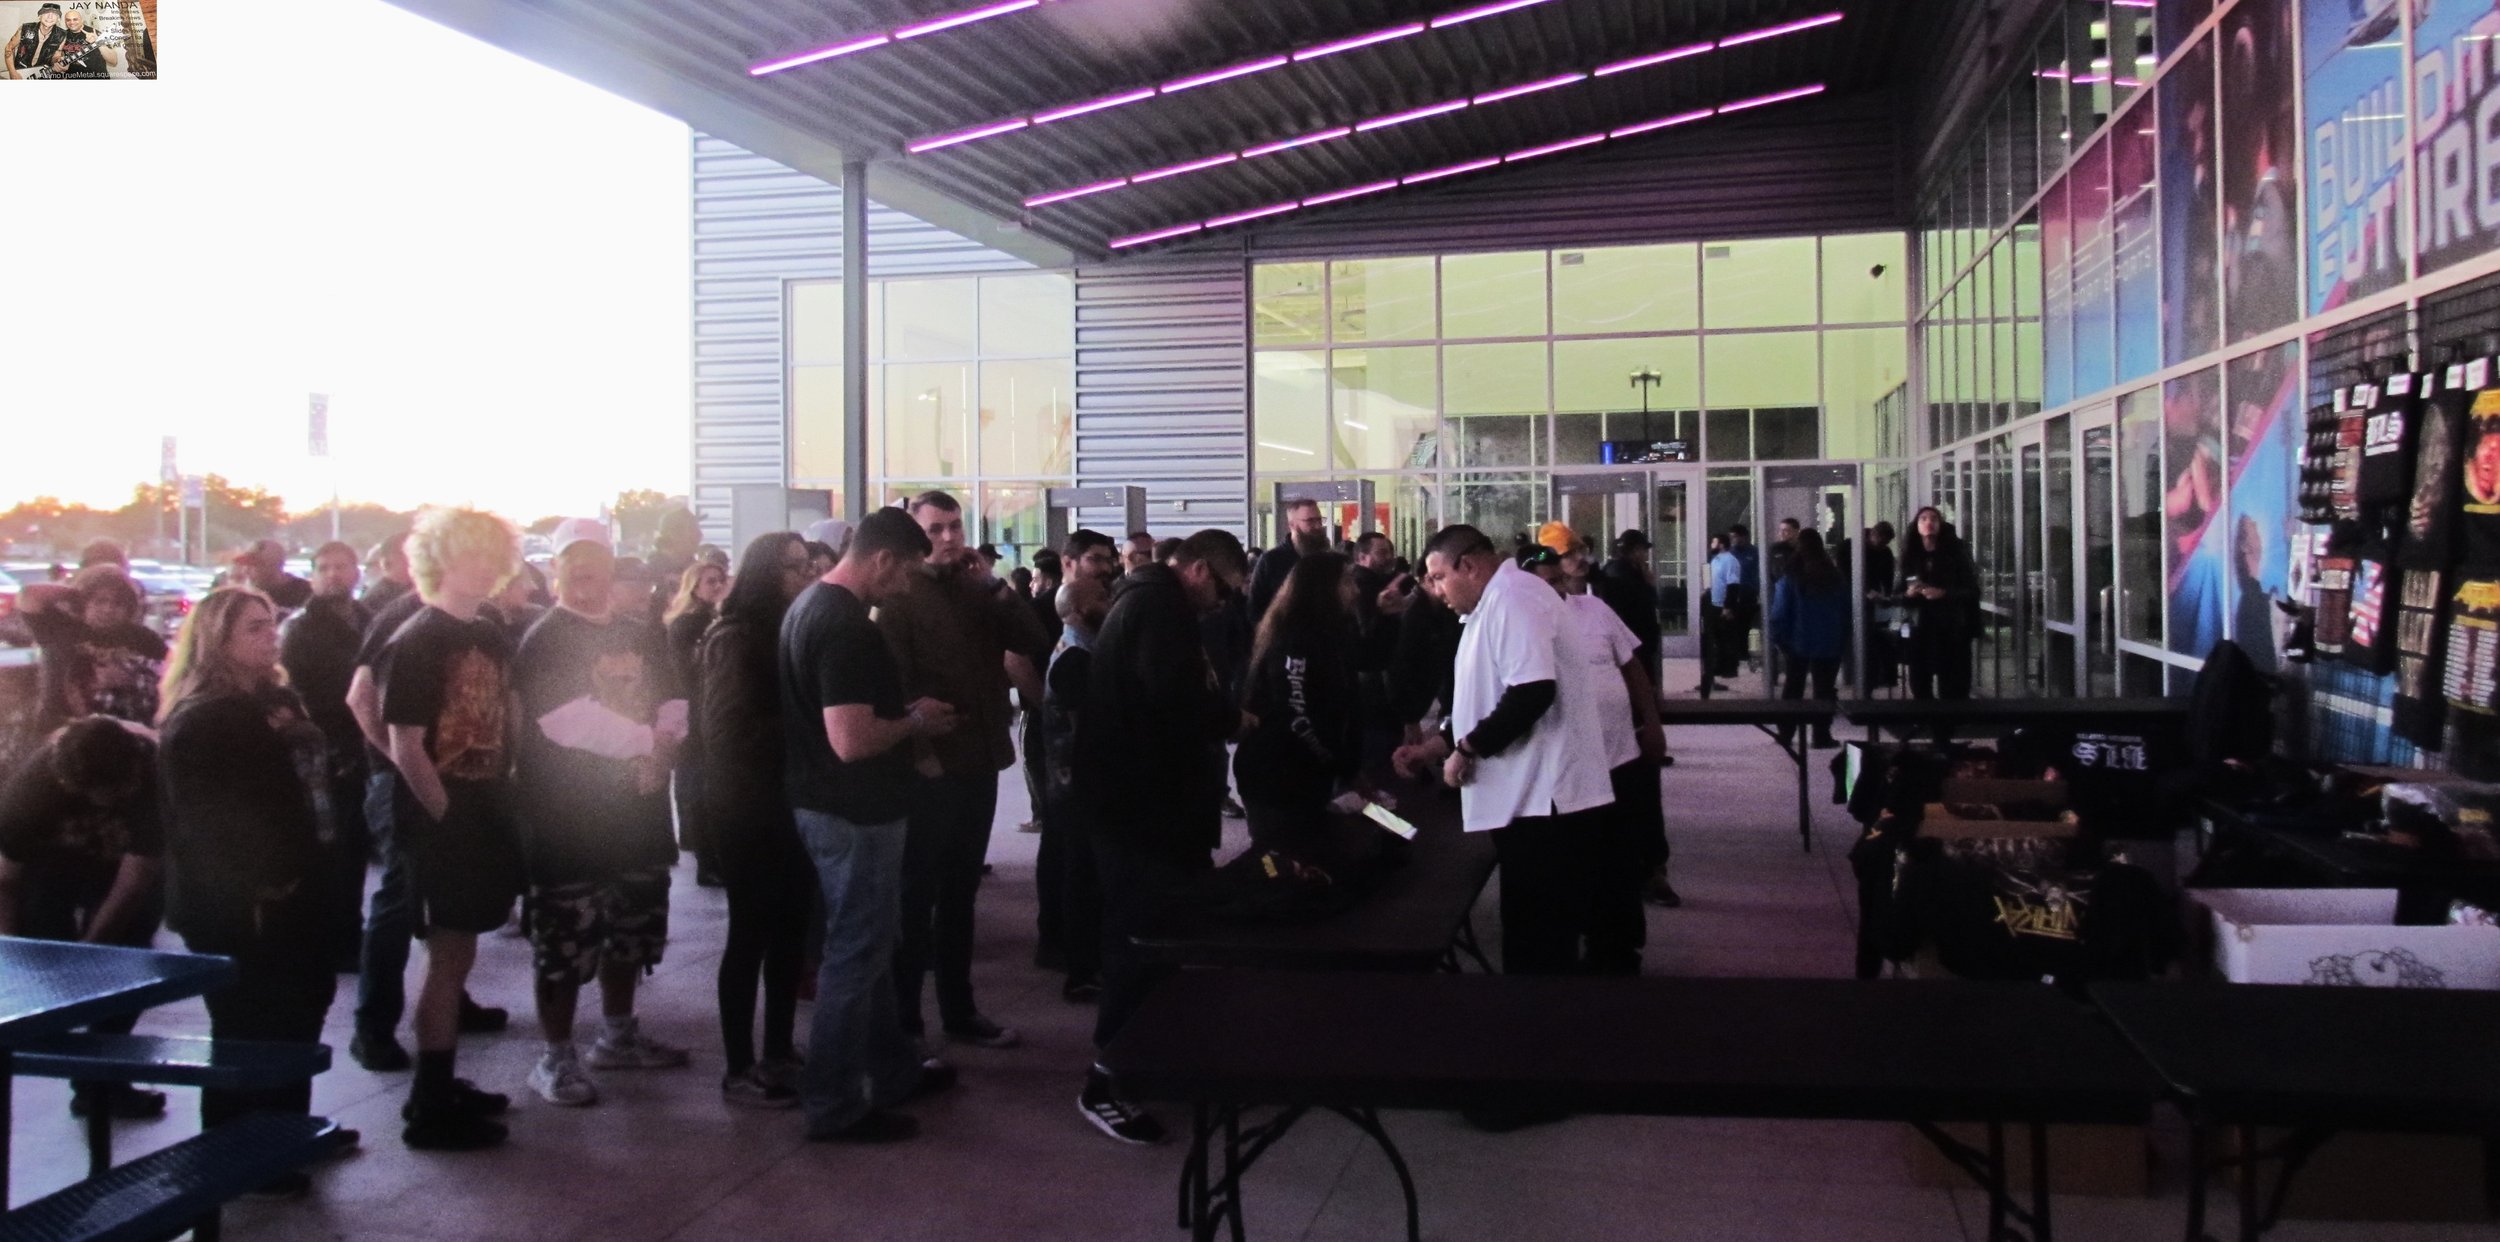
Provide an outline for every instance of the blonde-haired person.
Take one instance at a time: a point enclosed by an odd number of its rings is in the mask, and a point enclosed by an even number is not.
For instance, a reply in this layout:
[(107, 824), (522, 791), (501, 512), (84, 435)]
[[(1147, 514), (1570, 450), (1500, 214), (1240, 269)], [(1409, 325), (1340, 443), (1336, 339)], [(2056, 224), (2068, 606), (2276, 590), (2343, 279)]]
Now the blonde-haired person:
[[(666, 648), (677, 688), (688, 700), (693, 711), (700, 702), (699, 646), (730, 590), (730, 574), (724, 565), (699, 559), (681, 574), (674, 596), (662, 614)], [(695, 728), (680, 748), (672, 783), (680, 846), (696, 855), (698, 886), (720, 888), (716, 834), (703, 816), (704, 801), (700, 787), (704, 771), (700, 729)]]
[(415, 1006), (416, 1070), (402, 1138), (414, 1149), (467, 1150), (499, 1144), (506, 1130), (491, 1118), (509, 1105), (504, 1096), (479, 1090), (453, 1076), (463, 987), (474, 961), (476, 937), (503, 925), (522, 886), (522, 869), (511, 782), (511, 639), (498, 618), (480, 611), (519, 568), (519, 538), (508, 522), (484, 512), (446, 507), (422, 514), (408, 540), (411, 569), (423, 606), (392, 634), (372, 665), (385, 751), (396, 773), (391, 829), (407, 872), (426, 951), (424, 978)]
[[(180, 629), (164, 674), (159, 722), (168, 854), (169, 924), (194, 951), (232, 957), (239, 969), (236, 983), (206, 998), (214, 1038), (317, 1042), (335, 992), (336, 976), (322, 936), (335, 891), (327, 880), (326, 850), (334, 832), (327, 779), (327, 744), (280, 667), (277, 608), (251, 588), (228, 587), (209, 592)], [(265, 1090), (202, 1090), (201, 1121), (207, 1128), (255, 1111), (307, 1113), (311, 1096), (309, 1081)], [(300, 1172), (280, 1181), (279, 1189), (300, 1189), (307, 1181)]]

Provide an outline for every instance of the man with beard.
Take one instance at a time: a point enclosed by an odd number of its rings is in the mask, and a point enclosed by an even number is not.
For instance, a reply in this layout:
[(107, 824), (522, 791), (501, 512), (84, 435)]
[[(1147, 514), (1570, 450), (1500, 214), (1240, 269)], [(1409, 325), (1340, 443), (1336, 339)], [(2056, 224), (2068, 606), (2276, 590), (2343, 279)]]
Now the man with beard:
[(372, 615), (352, 594), (360, 578), (359, 555), (351, 545), (333, 540), (315, 551), (311, 594), (303, 608), (289, 617), (280, 629), (280, 665), (303, 700), (311, 722), (322, 731), (328, 747), (330, 802), (337, 820), (332, 852), (336, 889), (326, 922), (333, 959), (345, 973), (358, 969), (362, 938), (361, 907), (370, 842), (362, 809), (369, 777), (361, 729), (346, 700), (364, 634)]
[(1259, 557), (1253, 572), (1248, 593), (1250, 623), (1255, 626), (1302, 556), (1329, 551), (1327, 526), (1317, 501), (1305, 498), (1289, 501), (1285, 506), (1288, 538)]

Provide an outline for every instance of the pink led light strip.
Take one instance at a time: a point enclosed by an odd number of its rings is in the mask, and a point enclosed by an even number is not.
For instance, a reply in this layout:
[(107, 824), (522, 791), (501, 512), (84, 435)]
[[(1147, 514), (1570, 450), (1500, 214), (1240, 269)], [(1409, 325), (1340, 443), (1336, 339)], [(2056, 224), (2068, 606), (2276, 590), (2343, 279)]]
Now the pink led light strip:
[[(1023, 199), (1024, 207), (1036, 208), (1278, 152), (1476, 106), (1480, 106), (1677, 60), (1726, 47), (1737, 46), (1839, 22), (1844, 14), (1832, 13), (1607, 64), (1586, 72), (1574, 72), (1329, 128), (1207, 159), (1050, 191)], [(1024, 126), (1013, 122), (1001, 122), (1017, 129)]]
[(993, 3), (872, 34), (858, 36), (790, 56), (748, 66), (749, 76), (759, 77), (888, 45), (1038, 7), (1046, 0), (1000, 0)]
[(1525, 149), (1500, 157), (1479, 159), (1215, 217), (1203, 221), (1168, 227), (1113, 239), (1107, 243), (1111, 249), (1125, 249), (1321, 205), (1484, 170), (1699, 121), (1707, 118), (1820, 94), (1826, 89), (1821, 83), (1645, 121)]
[[(909, 142), (906, 152), (918, 154), (1126, 104), (1307, 61), (1545, 3), (1553, 0), (1494, 0), (1424, 20), (1405, 23), (1282, 54), (1276, 54), (1084, 102)], [(884, 36), (872, 36), (877, 42), (846, 44), (807, 55), (817, 60), (884, 43)], [(784, 68), (808, 61), (794, 57), (790, 62), (771, 62), (774, 68)], [(1025, 8), (1042, 0), (1009, 0)], [(750, 73), (767, 71), (761, 66)]]

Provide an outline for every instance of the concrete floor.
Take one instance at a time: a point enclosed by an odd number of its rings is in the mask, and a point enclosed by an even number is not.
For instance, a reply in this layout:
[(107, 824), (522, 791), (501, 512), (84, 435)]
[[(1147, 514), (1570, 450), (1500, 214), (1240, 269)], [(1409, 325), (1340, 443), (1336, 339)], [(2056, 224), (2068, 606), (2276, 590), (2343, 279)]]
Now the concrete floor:
[[(1089, 1052), (1090, 1010), (1060, 1000), (1057, 980), (1032, 969), (1034, 837), (1013, 831), (1026, 812), (1021, 780), (1004, 781), (993, 881), (984, 889), (976, 980), (985, 1011), (1025, 1033), (1017, 1050), (951, 1049), (964, 1085), (918, 1108), (920, 1139), (879, 1149), (805, 1144), (797, 1114), (735, 1110), (720, 1101), (713, 978), (726, 920), (723, 899), (679, 870), (670, 958), (644, 990), (644, 1023), (658, 1036), (697, 1049), (690, 1070), (600, 1075), (604, 1101), (585, 1111), (544, 1106), (522, 1084), (539, 1046), (528, 1030), (528, 954), (523, 940), (487, 939), (474, 994), (516, 1012), (513, 1032), (464, 1043), (461, 1072), (515, 1097), (511, 1144), (495, 1153), (412, 1155), (396, 1137), (406, 1077), (366, 1074), (345, 1057), (351, 978), (328, 1026), (340, 1064), (317, 1082), (315, 1107), (365, 1134), (364, 1151), (319, 1173), (313, 1195), (293, 1202), (241, 1202), (226, 1214), (230, 1236), (253, 1239), (671, 1240), (750, 1239), (1172, 1239), (1180, 1144), (1132, 1150), (1099, 1137), (1072, 1104)], [(1427, 1239), (1755, 1239), (1978, 1240), (1985, 1229), (1985, 1199), (1971, 1189), (1926, 1189), (1911, 1182), (1903, 1128), (1889, 1125), (1588, 1117), (1500, 1137), (1477, 1133), (1444, 1114), (1385, 1116), (1419, 1183)], [(1683, 910), (1650, 910), (1652, 974), (1844, 977), (1850, 971), (1854, 910), (1844, 854), (1855, 830), (1835, 808), (1817, 803), (1818, 850), (1801, 854), (1794, 834), (1791, 768), (1751, 729), (1671, 730), (1678, 765), (1665, 777)], [(1327, 1116), (1311, 1118), (1265, 1158), (1247, 1181), (1248, 1233), (1259, 1240), (1389, 1239), (1402, 1233), (1401, 1201), (1386, 1162), (1351, 1127)], [(19, 1083), (13, 1203), (70, 1183), (83, 1173), (83, 1151), (62, 1084)], [(2154, 1199), (2058, 1198), (2057, 1226), (2067, 1238), (2174, 1237), (2185, 1224), (2175, 1134), (2161, 1134)], [(2292, 1223), (2271, 1235), (2282, 1242), (2490, 1238), (2489, 1226)], [(194, 1097), (177, 1090), (167, 1120), (122, 1126), (118, 1149), (135, 1156), (195, 1132)], [(142, 1030), (204, 1033), (205, 1012), (196, 1002), (151, 1013)], [(1477, 919), (1493, 945), (1494, 901), (1488, 892)], [(1670, 690), (1689, 693), (1693, 675), (1669, 670)]]

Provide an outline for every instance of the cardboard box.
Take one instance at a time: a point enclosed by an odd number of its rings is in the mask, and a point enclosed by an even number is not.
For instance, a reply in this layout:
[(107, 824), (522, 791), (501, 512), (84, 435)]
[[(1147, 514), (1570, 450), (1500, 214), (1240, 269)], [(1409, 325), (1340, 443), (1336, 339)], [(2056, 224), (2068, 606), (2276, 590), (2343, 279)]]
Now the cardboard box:
[[(1926, 804), (1919, 833), (1926, 838), (1943, 840), (2030, 837), (2072, 837), (2076, 831), (2075, 825), (2060, 818), (2067, 806), (2067, 788), (2062, 782), (1973, 778), (1956, 778), (1942, 783), (1939, 802)], [(2001, 812), (1990, 818), (1965, 818), (1955, 813), (1954, 807), (1987, 806)]]
[(2216, 974), (2231, 982), (2500, 989), (2500, 928), (2475, 926), (2393, 926), (2398, 895), (2395, 889), (2202, 889), (2190, 891), (2207, 912), (2203, 930), (2211, 938), (2206, 957)]
[[(2047, 1128), (2051, 1188), (2053, 1193), (2141, 1199), (2150, 1193), (2150, 1147), (2145, 1126), (2053, 1125)], [(1910, 1175), (1915, 1184), (1929, 1188), (1969, 1189), (1973, 1185), (1967, 1175), (1952, 1164), (1917, 1129), (1904, 1127)], [(2005, 1128), (2006, 1156), (2019, 1200), (2028, 1203), (2030, 1146), (2028, 1126), (2010, 1125)], [(1987, 1145), (1984, 1125), (1955, 1123), (1940, 1126), (1948, 1135), (1983, 1151)]]

